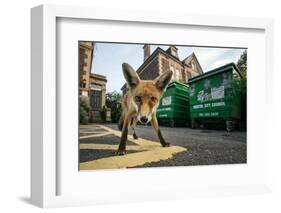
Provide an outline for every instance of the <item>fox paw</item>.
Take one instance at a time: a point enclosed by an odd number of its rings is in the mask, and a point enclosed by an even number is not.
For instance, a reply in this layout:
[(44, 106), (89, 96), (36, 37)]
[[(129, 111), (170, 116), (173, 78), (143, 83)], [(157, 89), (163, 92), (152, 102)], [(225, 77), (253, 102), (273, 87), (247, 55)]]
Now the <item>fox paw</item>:
[(138, 139), (138, 136), (135, 134), (133, 134), (133, 138), (136, 139)]
[(169, 143), (164, 142), (166, 143), (162, 143), (162, 147), (170, 147), (172, 145)]
[(126, 150), (124, 149), (120, 149), (115, 153), (120, 156), (121, 156), (126, 154)]

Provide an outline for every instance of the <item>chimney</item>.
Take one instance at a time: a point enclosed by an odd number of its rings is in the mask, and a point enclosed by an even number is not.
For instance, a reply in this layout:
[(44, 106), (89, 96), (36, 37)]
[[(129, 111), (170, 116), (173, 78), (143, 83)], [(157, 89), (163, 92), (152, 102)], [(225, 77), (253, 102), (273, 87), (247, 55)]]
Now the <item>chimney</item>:
[(150, 45), (148, 44), (144, 44), (143, 48), (144, 54), (144, 62), (150, 55)]
[(168, 50), (169, 54), (173, 55), (174, 57), (179, 58), (178, 55), (178, 48), (175, 46), (174, 45), (170, 45), (169, 49)]

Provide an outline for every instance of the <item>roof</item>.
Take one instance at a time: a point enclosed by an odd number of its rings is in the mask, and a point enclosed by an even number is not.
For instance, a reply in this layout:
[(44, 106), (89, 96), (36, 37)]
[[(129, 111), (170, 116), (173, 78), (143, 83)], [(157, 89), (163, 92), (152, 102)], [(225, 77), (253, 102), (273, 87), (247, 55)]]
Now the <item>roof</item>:
[(209, 71), (204, 73), (204, 74), (199, 75), (190, 79), (187, 83), (192, 83), (197, 81), (208, 77), (211, 76), (221, 73), (222, 73), (231, 69), (235, 69), (238, 74), (239, 74), (240, 78), (243, 78), (238, 67), (232, 62), (233, 63), (229, 63), (222, 66)]
[(163, 54), (172, 58), (175, 60), (178, 60), (176, 61), (181, 62), (178, 58), (170, 54), (161, 48), (159, 47), (157, 47), (154, 51), (144, 62), (137, 70), (137, 74), (138, 73), (143, 70), (141, 69), (152, 60), (153, 60), (154, 57), (159, 53), (163, 53)]
[[(157, 54), (161, 52), (162, 53), (166, 55), (167, 56), (169, 56), (180, 62), (179, 59), (169, 54), (161, 48), (159, 47), (157, 47), (153, 52), (144, 62), (144, 63), (135, 71), (139, 74), (148, 63), (152, 61)], [(122, 90), (126, 87), (126, 83), (121, 87), (121, 91)]]
[(90, 73), (90, 77), (96, 78), (107, 81), (106, 76), (94, 73)]
[(202, 74), (203, 72), (203, 70), (194, 52), (193, 52), (183, 60), (182, 59), (182, 63), (183, 63), (188, 60), (189, 61), (192, 59), (190, 58), (194, 58), (199, 67), (199, 68)]
[(79, 47), (83, 47), (89, 49), (93, 49), (94, 47), (94, 42), (86, 41), (79, 41)]
[[(165, 52), (169, 53), (168, 54), (173, 56), (177, 58), (178, 59), (179, 59), (177, 51), (179, 49), (174, 45), (170, 45), (169, 47)], [(176, 55), (173, 55), (172, 53), (172, 49), (175, 49), (176, 53)]]
[(184, 63), (186, 60), (190, 59), (193, 55), (195, 55), (193, 51), (191, 54), (181, 61)]
[[(169, 49), (169, 47), (166, 51), (159, 47), (157, 47), (153, 52), (144, 62), (137, 70), (136, 72), (139, 74), (148, 63), (151, 62), (158, 53), (161, 53), (179, 62), (179, 63), (183, 63), (183, 61), (180, 61), (179, 58), (176, 57), (172, 55), (167, 52)], [(126, 83), (121, 87), (121, 91), (122, 90), (126, 87)], [(197, 59), (196, 60), (199, 65), (201, 69), (202, 71), (202, 69)], [(194, 53), (192, 54), (196, 57)], [(191, 53), (190, 57), (192, 55)]]

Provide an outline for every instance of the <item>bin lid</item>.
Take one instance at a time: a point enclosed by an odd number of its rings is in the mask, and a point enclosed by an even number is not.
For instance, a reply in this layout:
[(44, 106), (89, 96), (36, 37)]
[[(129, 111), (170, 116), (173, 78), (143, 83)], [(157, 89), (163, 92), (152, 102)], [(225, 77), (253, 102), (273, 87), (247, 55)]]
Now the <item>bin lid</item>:
[(233, 63), (229, 63), (214, 69), (197, 76), (190, 79), (189, 80), (187, 83), (189, 84), (197, 81), (208, 77), (211, 76), (233, 69), (238, 73), (241, 79), (243, 78), (238, 67), (237, 67), (235, 63), (231, 62)]
[(185, 87), (183, 88), (188, 89), (189, 86), (185, 84), (181, 83), (177, 81), (172, 81), (174, 82), (169, 83), (167, 87), (167, 89), (173, 87), (178, 87), (176, 86), (181, 87)]

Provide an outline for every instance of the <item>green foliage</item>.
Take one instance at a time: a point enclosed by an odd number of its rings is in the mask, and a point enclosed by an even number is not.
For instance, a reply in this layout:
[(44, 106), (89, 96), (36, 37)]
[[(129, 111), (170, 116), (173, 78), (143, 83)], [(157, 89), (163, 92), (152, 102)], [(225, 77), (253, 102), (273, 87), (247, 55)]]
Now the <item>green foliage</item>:
[(245, 50), (242, 54), (237, 62), (237, 66), (241, 72), (241, 73), (243, 77), (240, 82), (242, 97), (242, 123), (244, 127), (242, 128), (246, 129), (247, 123), (247, 50)]
[(237, 66), (241, 72), (242, 76), (244, 77), (242, 78), (247, 78), (247, 50), (245, 50), (242, 54), (237, 62)]
[(106, 113), (107, 111), (106, 106), (103, 106), (101, 110), (100, 109), (100, 113), (102, 121), (103, 122), (107, 121), (106, 120)]
[(108, 93), (106, 95), (106, 106), (111, 109), (111, 118), (113, 123), (119, 122), (118, 121), (121, 115), (122, 109), (121, 104), (122, 98), (122, 94), (116, 91), (112, 91), (114, 92)]
[(90, 106), (88, 101), (86, 97), (80, 97), (79, 115), (79, 120), (80, 124), (88, 124), (89, 120), (89, 116)]
[(117, 123), (118, 122), (122, 112), (122, 108), (120, 103), (116, 102), (111, 109), (111, 118), (113, 123)]
[(237, 66), (239, 69), (243, 77), (243, 79), (241, 81), (241, 86), (243, 95), (246, 96), (247, 82), (247, 50), (245, 50), (240, 57), (237, 62)]
[(106, 106), (110, 108), (111, 108), (111, 105), (109, 105), (113, 102), (117, 102), (121, 103), (122, 99), (122, 94), (120, 92), (114, 91), (112, 92), (110, 92), (106, 94)]

